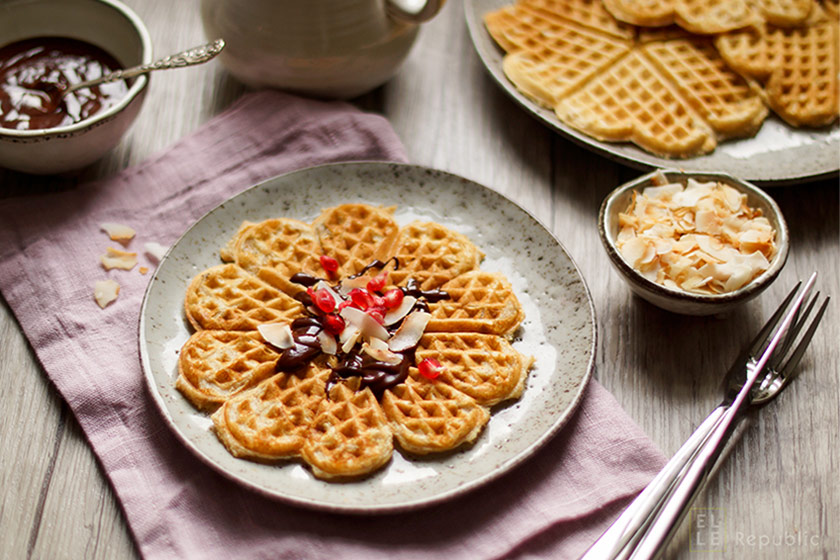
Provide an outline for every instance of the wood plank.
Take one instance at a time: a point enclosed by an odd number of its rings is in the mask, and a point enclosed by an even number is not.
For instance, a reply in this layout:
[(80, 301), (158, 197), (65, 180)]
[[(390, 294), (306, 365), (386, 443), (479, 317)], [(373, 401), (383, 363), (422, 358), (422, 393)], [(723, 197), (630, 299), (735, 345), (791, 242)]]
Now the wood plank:
[(54, 475), (50, 481), (43, 505), (42, 520), (37, 532), (37, 537), (30, 545), (30, 558), (84, 558), (93, 560), (124, 559), (137, 557), (138, 553), (127, 527), (119, 505), (110, 486), (80, 428), (73, 418), (71, 413), (67, 411), (66, 429), (62, 432), (61, 443), (55, 462)]
[(59, 396), (36, 366), (30, 349), (4, 299), (0, 308), (0, 340), (2, 344), (2, 358), (0, 362), (0, 407), (4, 412), (0, 417), (0, 488), (0, 533), (3, 542), (2, 552), (12, 558), (27, 558), (43, 519), (42, 513), (51, 480), (55, 473), (55, 465), (61, 438), (66, 428), (66, 414)]

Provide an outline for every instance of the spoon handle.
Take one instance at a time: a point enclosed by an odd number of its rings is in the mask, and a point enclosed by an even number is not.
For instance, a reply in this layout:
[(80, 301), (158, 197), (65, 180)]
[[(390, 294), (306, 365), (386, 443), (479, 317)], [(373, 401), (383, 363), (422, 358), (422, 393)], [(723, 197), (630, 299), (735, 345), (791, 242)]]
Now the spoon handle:
[(212, 42), (183, 51), (149, 63), (125, 69), (120, 69), (95, 79), (76, 83), (69, 86), (61, 93), (65, 95), (76, 90), (98, 84), (130, 78), (156, 70), (160, 70), (190, 66), (207, 62), (219, 54), (225, 46), (224, 40), (218, 39)]

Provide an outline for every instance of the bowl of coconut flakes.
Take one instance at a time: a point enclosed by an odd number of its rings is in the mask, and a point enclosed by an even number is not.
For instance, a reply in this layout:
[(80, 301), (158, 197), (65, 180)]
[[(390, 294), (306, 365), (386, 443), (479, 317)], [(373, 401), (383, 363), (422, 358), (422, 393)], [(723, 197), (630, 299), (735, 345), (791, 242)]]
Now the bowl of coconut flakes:
[(785, 264), (789, 250), (788, 228), (781, 211), (773, 199), (758, 187), (725, 173), (696, 173), (672, 170), (657, 170), (618, 187), (604, 199), (599, 212), (599, 234), (610, 261), (634, 293), (651, 303), (672, 312), (691, 315), (706, 315), (723, 313), (757, 296), (773, 282)]

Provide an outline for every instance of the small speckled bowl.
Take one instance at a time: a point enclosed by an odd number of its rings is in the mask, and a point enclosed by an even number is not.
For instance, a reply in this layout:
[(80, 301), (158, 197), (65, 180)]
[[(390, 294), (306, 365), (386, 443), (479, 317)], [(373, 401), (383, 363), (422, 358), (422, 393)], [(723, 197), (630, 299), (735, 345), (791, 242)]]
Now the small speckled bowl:
[[(672, 312), (689, 315), (707, 315), (723, 313), (757, 296), (773, 282), (785, 264), (789, 250), (788, 229), (780, 209), (772, 198), (756, 186), (725, 173), (696, 173), (668, 170), (659, 170), (640, 177), (617, 188), (604, 199), (600, 209), (598, 223), (600, 238), (612, 263), (633, 292), (654, 305)], [(663, 173), (669, 183), (686, 184), (689, 178), (702, 182), (720, 182), (731, 186), (747, 195), (748, 206), (760, 209), (776, 231), (777, 252), (771, 260), (769, 268), (755, 279), (736, 291), (714, 295), (703, 295), (665, 287), (644, 277), (623, 259), (615, 244), (619, 228), (619, 214), (628, 207), (633, 191), (640, 191), (653, 184), (652, 179), (659, 173)]]
[[(152, 46), (149, 34), (140, 18), (126, 6), (114, 0), (12, 0), (0, 3), (0, 46), (31, 38), (42, 37), (62, 37), (80, 40), (98, 46), (113, 56), (124, 68), (152, 62)], [(40, 130), (17, 130), (0, 127), (0, 167), (36, 174), (55, 174), (79, 169), (96, 161), (116, 145), (136, 118), (144, 99), (149, 76), (139, 76), (133, 80), (126, 96), (113, 106), (75, 124)]]

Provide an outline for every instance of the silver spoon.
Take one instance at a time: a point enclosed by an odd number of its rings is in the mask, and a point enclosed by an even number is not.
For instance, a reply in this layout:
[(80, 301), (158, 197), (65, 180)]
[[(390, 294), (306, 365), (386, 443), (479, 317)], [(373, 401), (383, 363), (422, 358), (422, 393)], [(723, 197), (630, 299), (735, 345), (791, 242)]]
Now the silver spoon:
[(125, 69), (121, 69), (91, 80), (76, 83), (60, 89), (61, 98), (74, 91), (100, 84), (129, 78), (148, 73), (152, 71), (191, 66), (206, 62), (217, 56), (223, 49), (226, 43), (221, 38), (209, 43), (186, 50), (182, 52), (165, 57), (154, 62)]

